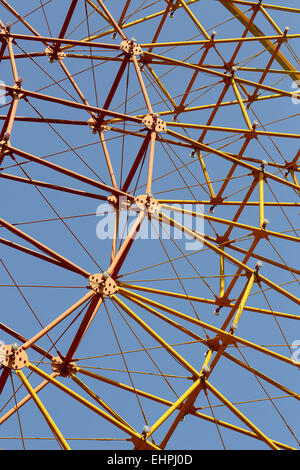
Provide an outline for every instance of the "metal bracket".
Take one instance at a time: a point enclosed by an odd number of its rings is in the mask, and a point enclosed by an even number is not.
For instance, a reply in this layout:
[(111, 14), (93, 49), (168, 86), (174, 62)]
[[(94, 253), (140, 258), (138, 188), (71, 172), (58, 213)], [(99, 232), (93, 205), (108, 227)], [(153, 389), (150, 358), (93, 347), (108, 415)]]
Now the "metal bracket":
[(110, 129), (109, 126), (105, 125), (104, 125), (99, 121), (92, 117), (87, 121), (89, 126), (91, 129), (93, 134), (95, 134), (101, 132), (105, 132), (109, 130)]
[(127, 211), (130, 209), (131, 205), (131, 201), (125, 196), (119, 196), (111, 195), (107, 197), (107, 199), (108, 203), (113, 206), (116, 210), (121, 211)]
[(215, 301), (218, 306), (223, 307), (230, 307), (231, 300), (226, 297), (216, 297)]
[(143, 52), (140, 45), (138, 45), (135, 41), (131, 40), (123, 40), (120, 45), (120, 49), (127, 54), (134, 55), (132, 56), (142, 55), (143, 53)]
[(52, 370), (57, 373), (61, 376), (66, 377), (68, 377), (75, 373), (76, 373), (76, 364), (74, 361), (67, 363), (66, 363), (59, 357), (55, 357), (52, 362)]
[(10, 141), (1, 141), (0, 144), (0, 160), (2, 161), (4, 156), (8, 154), (9, 152), (9, 151), (6, 147), (7, 144), (10, 145)]
[(11, 369), (16, 370), (20, 370), (24, 368), (28, 362), (28, 357), (26, 351), (21, 348), (18, 348), (18, 346), (12, 345), (0, 345), (0, 353), (2, 366)]
[(207, 340), (206, 341), (206, 345), (211, 349), (214, 351), (218, 351), (220, 347), (219, 337), (217, 336), (213, 337), (215, 338), (210, 338)]
[(160, 132), (166, 132), (167, 129), (166, 124), (163, 120), (158, 117), (154, 115), (148, 115), (144, 117), (142, 122), (147, 128), (153, 131)]
[(49, 62), (52, 63), (56, 60), (62, 60), (64, 59), (66, 55), (64, 52), (60, 51), (56, 51), (50, 47), (48, 45), (45, 50), (45, 54), (48, 58), (49, 56)]
[(142, 211), (151, 214), (155, 214), (159, 213), (161, 206), (153, 196), (145, 194), (146, 195), (140, 195), (135, 198), (135, 203), (138, 208)]
[(117, 290), (117, 286), (115, 282), (112, 278), (108, 273), (98, 273), (100, 274), (96, 274), (89, 276), (90, 286), (96, 293), (101, 294), (105, 297), (106, 296), (110, 296), (114, 294)]

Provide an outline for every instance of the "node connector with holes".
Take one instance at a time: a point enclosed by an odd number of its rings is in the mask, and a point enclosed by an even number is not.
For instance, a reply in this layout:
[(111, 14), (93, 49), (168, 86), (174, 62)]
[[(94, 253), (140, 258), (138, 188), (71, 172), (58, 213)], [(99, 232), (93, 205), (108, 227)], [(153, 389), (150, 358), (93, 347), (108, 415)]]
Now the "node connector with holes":
[(103, 273), (95, 274), (90, 276), (89, 279), (90, 283), (90, 287), (97, 293), (103, 295), (103, 297), (113, 295), (117, 290), (117, 285), (108, 272), (104, 271)]
[(127, 54), (131, 54), (129, 55), (134, 56), (142, 55), (143, 53), (141, 46), (136, 43), (134, 38), (131, 39), (133, 40), (126, 40), (122, 41), (120, 45), (120, 49)]
[(28, 361), (28, 357), (26, 351), (21, 348), (16, 342), (10, 345), (1, 345), (1, 366), (14, 370), (21, 370), (27, 365)]
[(49, 56), (49, 62), (52, 63), (57, 60), (63, 60), (65, 57), (65, 53), (61, 51), (57, 50), (54, 50), (54, 49), (50, 47), (46, 47), (45, 52), (45, 54), (48, 58)]
[(167, 129), (166, 124), (162, 119), (160, 119), (158, 115), (148, 115), (143, 118), (143, 124), (149, 129), (156, 132), (166, 132)]
[(145, 212), (149, 214), (155, 214), (159, 213), (160, 209), (161, 206), (153, 196), (152, 193), (149, 193), (144, 195), (140, 195), (135, 198), (135, 203), (136, 205), (140, 210)]
[(68, 362), (64, 362), (60, 357), (56, 357), (52, 359), (52, 364), (51, 364), (53, 372), (57, 373), (61, 376), (66, 377), (68, 377), (75, 374), (76, 372), (76, 364), (74, 361)]
[(120, 196), (120, 197), (113, 195), (111, 195), (107, 197), (107, 199), (108, 203), (113, 206), (115, 210), (123, 211), (127, 211), (130, 209), (131, 205), (131, 201), (125, 196)]
[(91, 117), (88, 121), (88, 124), (91, 129), (93, 134), (96, 134), (100, 132), (105, 132), (109, 130), (110, 129), (109, 126), (103, 124), (95, 118)]

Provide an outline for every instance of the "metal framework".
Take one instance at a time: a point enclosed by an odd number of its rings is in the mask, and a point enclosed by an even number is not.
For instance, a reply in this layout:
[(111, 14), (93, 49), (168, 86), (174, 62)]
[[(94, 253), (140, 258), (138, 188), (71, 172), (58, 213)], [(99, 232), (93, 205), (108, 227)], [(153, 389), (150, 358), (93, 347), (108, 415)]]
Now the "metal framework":
[[(83, 0), (28, 2), (0, 0), (0, 34), (1, 92), (6, 101), (0, 108), (0, 152), (3, 213), (1, 220), (1, 293), (3, 313), (1, 321), (2, 355), (0, 416), (2, 447), (18, 442), (24, 449), (54, 443), (63, 449), (104, 446), (153, 450), (173, 448), (245, 448), (298, 449), (300, 444), (297, 422), (299, 367), (291, 343), (298, 338), (299, 239), (296, 225), (299, 219), (299, 144), (298, 87), (300, 81), (299, 32), (282, 27), (281, 18), (300, 21), (300, 9), (288, 2), (273, 5), (259, 1), (210, 0), (122, 1)], [(112, 241), (98, 241), (95, 235), (95, 205), (107, 204), (114, 220)], [(126, 237), (118, 238), (119, 227), (128, 209), (134, 216)], [(138, 240), (146, 226), (156, 240)], [(44, 419), (50, 434), (41, 436), (38, 423)], [(186, 250), (187, 240), (198, 244), (196, 250)], [(202, 221), (206, 230), (197, 230), (196, 221)], [(89, 433), (89, 421), (98, 435)], [(37, 434), (31, 426), (32, 415)]]

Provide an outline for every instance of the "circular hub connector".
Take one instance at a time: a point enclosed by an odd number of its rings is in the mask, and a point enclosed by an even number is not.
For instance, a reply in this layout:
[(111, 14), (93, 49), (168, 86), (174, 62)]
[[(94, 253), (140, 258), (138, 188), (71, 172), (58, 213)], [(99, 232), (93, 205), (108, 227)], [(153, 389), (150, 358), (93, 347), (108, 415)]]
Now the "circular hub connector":
[(141, 48), (135, 41), (123, 40), (120, 45), (120, 49), (127, 54), (134, 55), (134, 56), (141, 55), (143, 53)]
[(53, 372), (57, 373), (62, 376), (67, 377), (76, 373), (76, 363), (73, 361), (69, 363), (64, 363), (60, 357), (55, 357), (52, 362), (52, 368)]
[(15, 370), (20, 370), (24, 368), (28, 362), (28, 357), (26, 351), (21, 348), (20, 348), (16, 350), (14, 346), (15, 345), (1, 345), (1, 364), (5, 367)]
[(114, 280), (109, 276), (107, 277), (104, 272), (99, 274), (97, 274), (91, 275), (89, 279), (91, 288), (97, 293), (101, 294), (104, 296), (109, 296), (114, 294), (117, 290), (117, 286)]
[(154, 197), (147, 195), (140, 195), (135, 198), (135, 203), (138, 208), (142, 211), (146, 212), (150, 214), (155, 214), (159, 213), (160, 209), (160, 205)]
[(143, 118), (143, 124), (149, 129), (153, 131), (160, 132), (166, 132), (167, 128), (166, 127), (166, 123), (161, 119), (157, 116), (153, 115), (148, 115)]

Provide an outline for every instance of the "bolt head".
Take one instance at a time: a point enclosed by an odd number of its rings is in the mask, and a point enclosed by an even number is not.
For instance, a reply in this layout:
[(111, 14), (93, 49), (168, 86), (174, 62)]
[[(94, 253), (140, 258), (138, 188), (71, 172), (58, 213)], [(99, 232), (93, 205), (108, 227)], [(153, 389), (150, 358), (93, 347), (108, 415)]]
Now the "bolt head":
[(18, 343), (13, 343), (11, 346), (11, 347), (13, 351), (16, 351), (20, 348), (19, 347)]
[(143, 433), (147, 434), (151, 432), (151, 427), (149, 425), (145, 425), (143, 428)]

